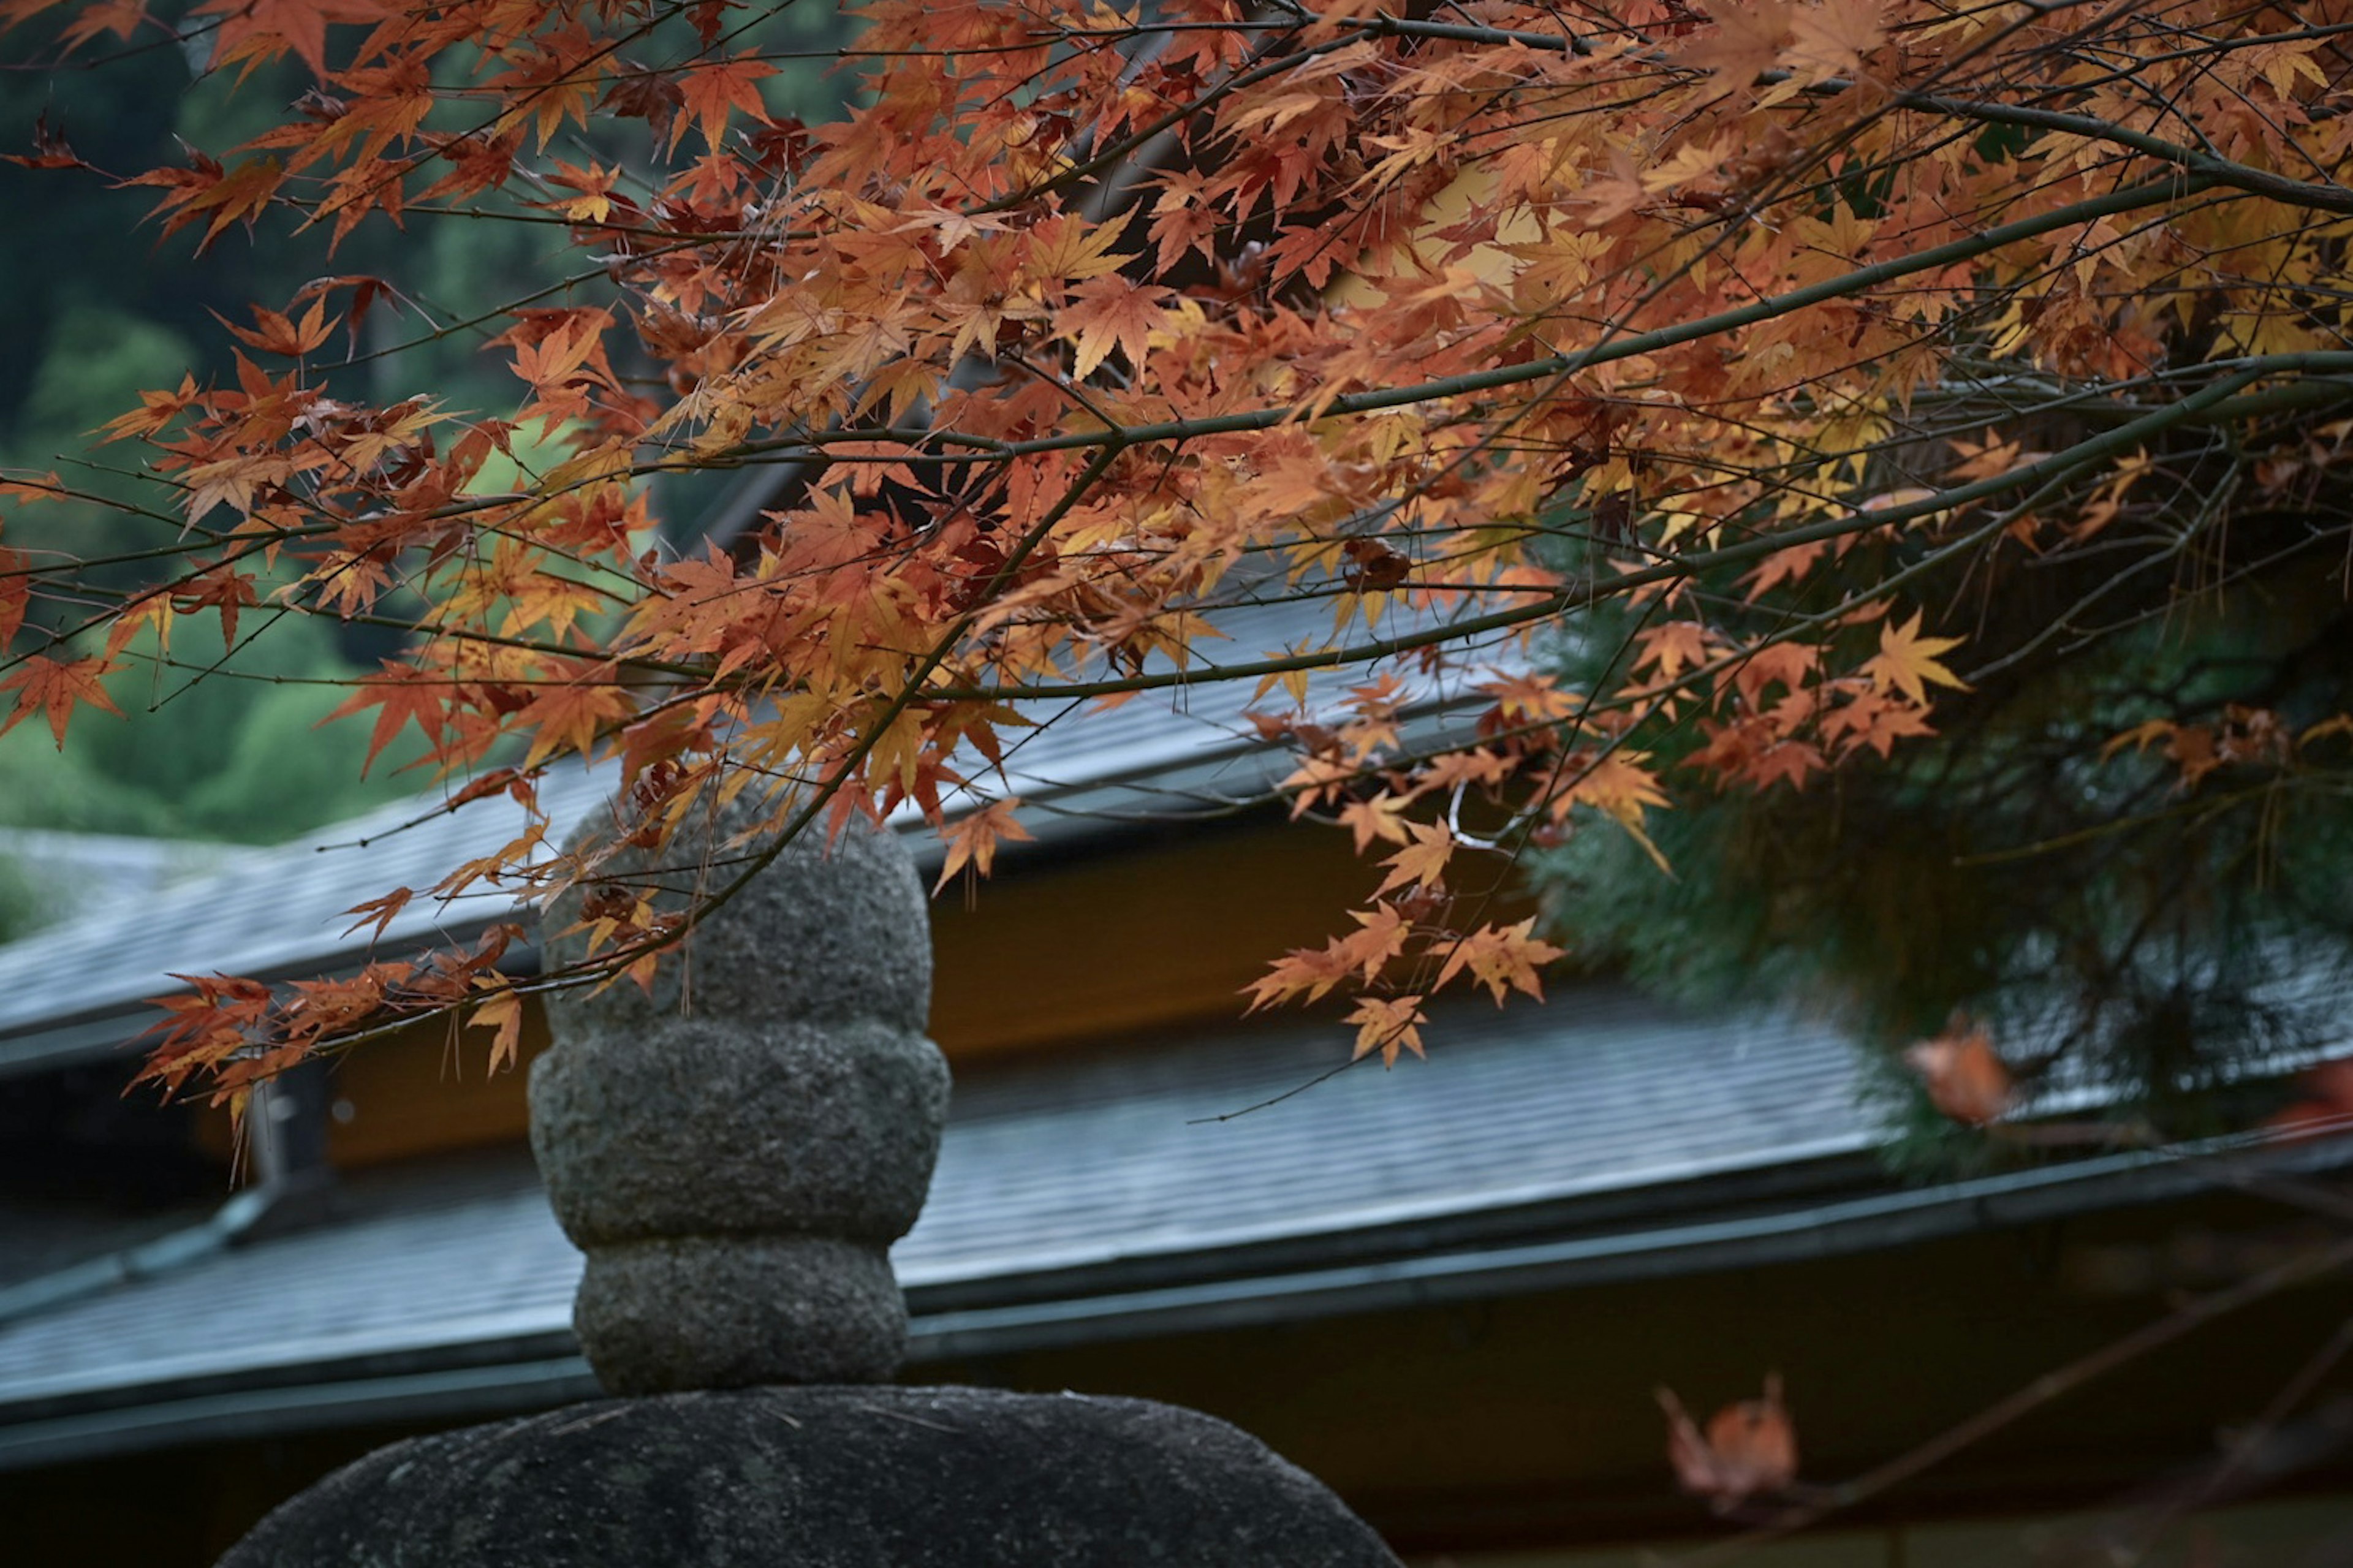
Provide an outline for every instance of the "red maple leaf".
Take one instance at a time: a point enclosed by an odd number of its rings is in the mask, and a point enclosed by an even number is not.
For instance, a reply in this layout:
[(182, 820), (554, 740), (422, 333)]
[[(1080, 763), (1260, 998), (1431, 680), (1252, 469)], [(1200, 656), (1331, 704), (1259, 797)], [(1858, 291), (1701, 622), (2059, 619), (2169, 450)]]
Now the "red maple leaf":
[(90, 703), (121, 718), (122, 713), (103, 689), (100, 679), (113, 668), (105, 659), (96, 658), (63, 662), (36, 654), (28, 657), (14, 674), (0, 682), (0, 691), (12, 690), (16, 693), (15, 708), (0, 725), (0, 735), (8, 732), (37, 709), (44, 712), (58, 747), (61, 750), (71, 714), (78, 703)]
[(329, 21), (364, 23), (380, 21), (389, 9), (383, 0), (205, 0), (194, 9), (193, 16), (220, 16), (215, 33), (213, 61), (217, 66), (246, 60), (259, 63), (275, 59), (291, 48), (317, 77), (325, 77), (325, 28)]

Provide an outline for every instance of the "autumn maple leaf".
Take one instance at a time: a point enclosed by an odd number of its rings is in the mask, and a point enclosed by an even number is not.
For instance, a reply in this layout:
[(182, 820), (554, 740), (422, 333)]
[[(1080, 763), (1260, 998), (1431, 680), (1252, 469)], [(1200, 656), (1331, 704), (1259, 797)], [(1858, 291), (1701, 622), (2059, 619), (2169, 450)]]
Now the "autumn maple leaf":
[(1455, 847), (1454, 836), (1443, 823), (1409, 823), (1404, 826), (1412, 841), (1383, 862), (1391, 868), (1376, 893), (1386, 893), (1409, 882), (1426, 889), (1440, 881)]
[(1676, 53), (1677, 63), (1707, 70), (1724, 82), (1743, 87), (1775, 68), (1790, 36), (1793, 6), (1785, 0), (1716, 0), (1704, 8), (1714, 26)]
[(234, 222), (251, 222), (269, 207), (287, 174), (283, 160), (261, 157), (244, 159), (229, 169), (199, 154), (188, 168), (157, 170), (131, 177), (125, 184), (160, 186), (167, 192), (150, 214), (163, 218), (164, 234), (172, 234), (208, 212), (213, 215), (197, 247), (201, 252)]
[(1149, 333), (1161, 324), (1166, 289), (1134, 283), (1121, 275), (1088, 279), (1070, 289), (1071, 302), (1060, 310), (1056, 330), (1076, 345), (1072, 374), (1081, 380), (1092, 374), (1115, 345), (1124, 353), (1131, 366), (1143, 364)]
[(1419, 995), (1409, 994), (1388, 998), (1369, 996), (1361, 998), (1346, 1021), (1358, 1026), (1351, 1060), (1360, 1058), (1377, 1050), (1386, 1068), (1394, 1066), (1401, 1051), (1409, 1050), (1419, 1058), (1427, 1058), (1419, 1026), (1428, 1022)]
[(470, 1027), (491, 1028), (493, 1037), (487, 1068), (494, 1074), (518, 1059), (523, 1016), (521, 996), (512, 989), (499, 985), (483, 1000), (473, 1006), (466, 1020)]
[(1820, 5), (1794, 8), (1787, 17), (1793, 39), (1784, 57), (1804, 79), (1817, 81), (1852, 75), (1885, 40), (1883, 0), (1823, 0)]
[(1983, 1126), (1999, 1119), (2011, 1107), (2013, 1094), (2011, 1076), (1985, 1029), (1957, 1019), (1945, 1033), (1913, 1046), (1905, 1054), (1905, 1060), (1920, 1076), (1932, 1104), (1947, 1117), (1969, 1126)]
[(1796, 1478), (1798, 1460), (1795, 1429), (1782, 1399), (1778, 1374), (1767, 1375), (1762, 1398), (1737, 1402), (1716, 1412), (1703, 1432), (1671, 1389), (1658, 1388), (1655, 1394), (1669, 1422), (1669, 1457), (1682, 1488), (1707, 1499), (1717, 1512), (1727, 1510), (1755, 1494), (1784, 1490)]
[(981, 876), (989, 875), (999, 842), (1007, 840), (1027, 841), (1032, 837), (1018, 819), (1018, 798), (1009, 797), (994, 801), (981, 810), (970, 813), (942, 834), (946, 847), (943, 867), (933, 890), (936, 894), (967, 863)]
[(516, 716), (515, 725), (533, 731), (532, 744), (522, 764), (527, 770), (552, 754), (587, 754), (604, 727), (628, 717), (637, 710), (630, 693), (609, 684), (609, 666), (606, 672), (547, 687)]
[(1339, 822), (1351, 829), (1356, 852), (1361, 853), (1376, 840), (1397, 844), (1408, 843), (1408, 826), (1403, 816), (1409, 803), (1385, 793), (1367, 801), (1350, 800), (1340, 806), (1337, 815)]
[(107, 694), (100, 679), (113, 668), (106, 659), (95, 658), (63, 662), (36, 654), (26, 658), (14, 674), (0, 682), (0, 691), (15, 691), (16, 706), (0, 724), (0, 734), (5, 734), (37, 709), (44, 713), (58, 749), (62, 749), (71, 714), (76, 705), (87, 702), (121, 718), (121, 711)]
[(27, 567), (27, 559), (22, 552), (0, 546), (0, 653), (4, 651), (23, 626), (29, 605), (31, 576)]
[(1962, 639), (1918, 636), (1921, 615), (1917, 612), (1901, 626), (1882, 626), (1879, 653), (1862, 666), (1862, 672), (1879, 690), (1898, 689), (1918, 706), (1927, 706), (1927, 686), (1936, 685), (1968, 691), (1968, 685), (1952, 673), (1936, 657), (1959, 646)]
[(670, 142), (674, 148), (691, 120), (699, 127), (707, 144), (715, 150), (720, 146), (732, 110), (741, 109), (756, 121), (766, 121), (767, 110), (756, 83), (776, 73), (774, 68), (754, 58), (740, 58), (705, 66), (684, 73), (676, 80), (684, 108), (671, 124)]
[(364, 928), (374, 927), (371, 940), (381, 937), (392, 920), (401, 913), (415, 896), (412, 889), (404, 886), (378, 898), (365, 900), (343, 912), (361, 917), (343, 933), (348, 936)]
[(391, 9), (385, 0), (206, 0), (195, 7), (192, 15), (221, 17), (214, 31), (213, 62), (218, 66), (248, 59), (258, 63), (274, 58), (291, 48), (317, 77), (325, 77), (325, 28), (329, 21), (364, 23), (382, 20)]
[(185, 583), (171, 595), (172, 609), (178, 615), (189, 615), (208, 606), (218, 610), (224, 647), (235, 647), (240, 607), (257, 605), (256, 577), (225, 565), (212, 569)]
[(383, 674), (369, 678), (321, 723), (375, 707), (379, 709), (362, 770), (364, 774), (411, 719), (429, 739), (438, 742), (442, 733), (450, 693), (449, 685), (421, 671), (390, 665)]
[(1538, 969), (1562, 957), (1565, 950), (1533, 936), (1534, 916), (1509, 926), (1486, 925), (1456, 941), (1442, 967), (1438, 983), (1441, 987), (1459, 973), (1468, 972), (1476, 983), (1486, 987), (1499, 1005), (1509, 990), (1516, 990), (1540, 1002), (1543, 995)]

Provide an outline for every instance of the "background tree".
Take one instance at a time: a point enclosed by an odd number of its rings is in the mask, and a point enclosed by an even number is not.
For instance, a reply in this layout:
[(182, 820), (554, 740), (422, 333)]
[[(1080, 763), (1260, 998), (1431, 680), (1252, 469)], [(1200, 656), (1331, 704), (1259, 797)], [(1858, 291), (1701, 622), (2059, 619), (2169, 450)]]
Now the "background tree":
[[(815, 12), (656, 0), (207, 0), (191, 8), (6, 0), (26, 58), (201, 60), (205, 86), (301, 82), (291, 106), (130, 176), (171, 236), (324, 235), (334, 266), (231, 318), (229, 359), (111, 421), (117, 475), (25, 472), (10, 486), (0, 609), (15, 713), (55, 736), (141, 667), (192, 675), (189, 619), (240, 648), (298, 619), (387, 633), (396, 650), (342, 705), (373, 719), (368, 754), (411, 743), (457, 809), (579, 752), (616, 756), (628, 812), (610, 837), (550, 857), (532, 835), (419, 896), (596, 883), (596, 957), (543, 987), (644, 972), (697, 918), (599, 877), (612, 837), (658, 841), (715, 797), (755, 791), (787, 837), (911, 803), (949, 835), (949, 866), (985, 865), (1013, 818), (991, 767), (1039, 715), (1215, 680), (1250, 682), (1265, 730), (1298, 747), (1293, 809), (1342, 821), (1388, 875), (1328, 946), (1277, 960), (1253, 1003), (1352, 995), (1358, 1054), (1421, 1048), (1427, 998), (1447, 985), (1534, 992), (1556, 945), (1489, 908), (1483, 852), (1539, 850), (1560, 929), (1684, 982), (1736, 965), (1836, 998), (1899, 1039), (1978, 1008), (2020, 1068), (2086, 1053), (2153, 1091), (2197, 1087), (2250, 1047), (2295, 1038), (2312, 943), (2340, 909), (2346, 554), (2348, 15), (2342, 5), (1845, 0), (1318, 9), (1195, 0), (1127, 10), (1066, 0), (868, 6), (850, 47)], [(223, 1091), (423, 1008), (516, 1016), (487, 949), (288, 994), (223, 980), (178, 1007), (153, 1070)], [(572, 247), (570, 271), (472, 316), (419, 304), (452, 228)], [(1219, 640), (1272, 604), (1329, 606), (1329, 631), (1263, 647)], [(456, 374), (447, 347), (471, 333), (522, 391), (502, 398)], [(785, 102), (814, 57), (842, 59), (833, 113)], [(49, 127), (26, 161), (70, 172), (101, 164)], [(1364, 664), (1375, 672), (1328, 704), (1310, 676)], [(1443, 705), (1476, 721), (1438, 739), (1417, 717)]]

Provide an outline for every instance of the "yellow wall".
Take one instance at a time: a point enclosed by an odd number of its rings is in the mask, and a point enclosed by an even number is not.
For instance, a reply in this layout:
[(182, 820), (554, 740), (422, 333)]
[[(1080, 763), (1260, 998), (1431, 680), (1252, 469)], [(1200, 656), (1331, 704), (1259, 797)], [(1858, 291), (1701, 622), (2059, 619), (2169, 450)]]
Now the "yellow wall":
[[(954, 1064), (1023, 1052), (1086, 1047), (1180, 1023), (1239, 1018), (1244, 1004), (1240, 990), (1289, 947), (1318, 944), (1346, 927), (1342, 911), (1375, 885), (1378, 868), (1355, 857), (1345, 834), (1312, 825), (1261, 824), (1085, 858), (1007, 852), (993, 879), (950, 885), (931, 904), (935, 963), (932, 1032)], [(486, 1039), (475, 1031), (452, 1043), (448, 1026), (435, 1024), (360, 1047), (332, 1066), (331, 1159), (347, 1168), (465, 1147), (522, 1141), (527, 1126), (522, 1071), (485, 1076)], [(522, 1051), (525, 1063), (546, 1045), (544, 1020), (533, 1006)]]
[(1377, 881), (1341, 833), (1312, 825), (1276, 824), (1023, 872), (1016, 861), (962, 897), (953, 884), (933, 901), (935, 976), (932, 1032), (954, 1063), (1023, 1048), (1094, 1041), (1183, 1021), (1237, 1017), (1244, 1005), (1240, 989), (1292, 946), (1317, 945), (1348, 927), (1342, 912)]

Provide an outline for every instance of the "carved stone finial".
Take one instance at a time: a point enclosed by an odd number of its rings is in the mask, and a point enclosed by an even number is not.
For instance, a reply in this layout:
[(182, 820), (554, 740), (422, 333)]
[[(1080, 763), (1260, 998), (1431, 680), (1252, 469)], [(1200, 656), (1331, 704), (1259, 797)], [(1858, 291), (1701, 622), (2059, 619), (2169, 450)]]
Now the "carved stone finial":
[[(585, 1353), (607, 1390), (627, 1395), (773, 1383), (873, 1382), (890, 1377), (904, 1350), (905, 1311), (886, 1250), (917, 1218), (935, 1161), (949, 1088), (946, 1066), (923, 1031), (929, 1004), (930, 951), (922, 887), (902, 847), (890, 836), (852, 827), (828, 848), (818, 834), (797, 842), (691, 933), (683, 958), (666, 959), (652, 995), (630, 982), (558, 996), (549, 1009), (555, 1045), (533, 1065), (530, 1085), (533, 1146), (559, 1222), (588, 1258), (574, 1316)], [(751, 816), (736, 808), (691, 819), (664, 850), (617, 856), (603, 879), (633, 892), (658, 886), (663, 908), (731, 883), (759, 847), (732, 843)], [(543, 921), (553, 963), (584, 957), (586, 939), (575, 933), (586, 889), (555, 900)]]

